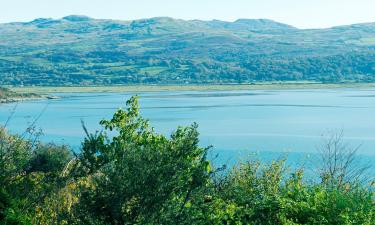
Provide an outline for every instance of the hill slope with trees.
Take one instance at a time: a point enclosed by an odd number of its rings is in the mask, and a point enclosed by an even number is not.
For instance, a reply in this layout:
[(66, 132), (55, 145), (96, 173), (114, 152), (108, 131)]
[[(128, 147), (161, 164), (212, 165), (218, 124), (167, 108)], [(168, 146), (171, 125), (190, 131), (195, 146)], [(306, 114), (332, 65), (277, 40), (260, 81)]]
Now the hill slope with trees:
[(375, 23), (359, 24), (322, 29), (300, 29), (270, 20), (262, 19), (257, 20), (241, 19), (234, 22), (219, 21), (181, 20), (163, 17), (131, 21), (102, 20), (81, 16), (68, 16), (61, 19), (39, 19), (29, 22), (0, 24), (0, 84), (15, 85), (88, 85), (143, 84), (226, 83), (246, 83), (258, 81), (286, 81), (305, 80), (325, 82), (335, 82), (352, 81), (371, 82), (375, 80)]

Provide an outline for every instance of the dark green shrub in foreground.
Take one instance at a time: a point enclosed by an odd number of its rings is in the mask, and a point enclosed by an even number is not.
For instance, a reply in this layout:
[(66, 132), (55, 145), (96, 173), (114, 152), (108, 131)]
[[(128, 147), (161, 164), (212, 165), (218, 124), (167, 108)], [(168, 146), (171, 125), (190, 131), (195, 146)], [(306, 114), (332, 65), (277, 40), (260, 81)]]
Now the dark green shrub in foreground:
[(16, 206), (11, 198), (2, 187), (0, 190), (0, 225), (22, 225), (31, 224), (29, 219), (21, 213), (21, 210)]
[(178, 128), (169, 139), (162, 135), (155, 133), (146, 120), (139, 116), (137, 100), (133, 98), (128, 101), (129, 110), (125, 111), (121, 110), (117, 111), (111, 120), (105, 120), (101, 122), (106, 130), (115, 132), (116, 136), (111, 139), (104, 133), (89, 137), (84, 141), (80, 162), (87, 175), (90, 188), (85, 187), (80, 190), (82, 195), (78, 207), (78, 216), (82, 222), (87, 224), (94, 219), (105, 224), (141, 224), (162, 223), (166, 224), (177, 223), (184, 220), (184, 212), (194, 194), (209, 183), (210, 166), (205, 156), (208, 149), (198, 147), (198, 134), (196, 125), (184, 128)]
[(287, 178), (282, 179), (286, 174), (283, 170), (283, 161), (278, 161), (266, 166), (262, 166), (258, 163), (254, 162), (242, 165), (226, 178), (227, 180), (219, 193), (220, 198), (227, 202), (232, 202), (236, 207), (236, 211), (234, 215), (236, 221), (240, 221), (244, 224), (373, 224), (375, 220), (374, 208), (373, 193), (360, 186), (348, 186), (347, 189), (328, 188), (323, 184), (307, 184), (302, 181), (303, 171), (298, 171)]
[(332, 173), (330, 177), (322, 169), (322, 183), (306, 183), (303, 178), (303, 170), (288, 172), (283, 159), (266, 164), (256, 160), (240, 164), (221, 176), (206, 159), (208, 149), (199, 147), (199, 135), (195, 124), (189, 127), (180, 127), (168, 138), (155, 132), (139, 114), (139, 106), (136, 98), (131, 98), (127, 103), (127, 110), (117, 110), (112, 119), (101, 121), (105, 131), (94, 134), (88, 134), (83, 143), (81, 153), (74, 158), (66, 147), (37, 144), (17, 136), (8, 135), (3, 129), (0, 133), (0, 224), (128, 224), (296, 224), (375, 224), (374, 187), (358, 182), (358, 179), (342, 179), (346, 173)]
[(37, 217), (38, 209), (44, 205), (44, 200), (49, 196), (65, 186), (66, 182), (62, 178), (62, 173), (64, 168), (72, 158), (72, 155), (66, 147), (51, 145), (44, 145), (34, 141), (36, 139), (27, 139), (23, 137), (15, 135), (9, 135), (4, 129), (0, 129), (0, 224), (37, 224), (35, 220)]

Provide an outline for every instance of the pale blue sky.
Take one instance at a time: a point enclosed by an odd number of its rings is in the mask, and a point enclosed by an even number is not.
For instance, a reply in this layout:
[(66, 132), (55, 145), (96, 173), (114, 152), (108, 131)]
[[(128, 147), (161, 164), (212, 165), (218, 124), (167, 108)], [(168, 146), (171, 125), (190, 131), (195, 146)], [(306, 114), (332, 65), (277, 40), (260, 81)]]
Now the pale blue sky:
[(205, 20), (218, 19), (228, 21), (233, 21), (239, 18), (267, 18), (290, 24), (300, 28), (319, 28), (347, 24), (367, 22), (375, 22), (375, 0), (132, 0), (134, 1), (126, 0), (0, 0), (0, 23), (20, 21), (28, 21), (42, 17), (60, 18), (64, 16), (74, 14), (85, 15), (96, 18), (118, 19), (127, 20), (160, 16), (166, 16), (185, 19), (201, 19)]

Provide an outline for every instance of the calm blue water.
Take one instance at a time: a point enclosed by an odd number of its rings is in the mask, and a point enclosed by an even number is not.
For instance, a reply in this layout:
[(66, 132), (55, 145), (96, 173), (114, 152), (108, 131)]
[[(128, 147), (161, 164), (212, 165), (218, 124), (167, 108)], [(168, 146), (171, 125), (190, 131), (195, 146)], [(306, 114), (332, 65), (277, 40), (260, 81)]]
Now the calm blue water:
[[(341, 90), (306, 90), (274, 91), (238, 91), (216, 92), (154, 92), (139, 94), (142, 114), (145, 118), (149, 118), (156, 130), (165, 134), (169, 134), (179, 125), (188, 125), (194, 122), (199, 124), (202, 146), (213, 145), (212, 155), (219, 153), (221, 162), (241, 159), (251, 154), (257, 154), (265, 158), (274, 158), (287, 153), (297, 162), (315, 152), (316, 148), (322, 140), (322, 135), (343, 129), (346, 141), (354, 146), (361, 144), (360, 154), (372, 159), (375, 159), (375, 90)], [(99, 128), (98, 123), (102, 118), (110, 118), (115, 110), (125, 106), (125, 102), (133, 93), (75, 93), (73, 94), (58, 94), (63, 99), (53, 100), (43, 100), (18, 103), (16, 110), (8, 125), (8, 129), (14, 133), (22, 133), (31, 122), (41, 114), (36, 124), (44, 133), (43, 140), (72, 145), (75, 149), (79, 149), (84, 133), (81, 127), (81, 119), (92, 132)], [(2, 104), (0, 108), (0, 124), (4, 124), (16, 104)]]

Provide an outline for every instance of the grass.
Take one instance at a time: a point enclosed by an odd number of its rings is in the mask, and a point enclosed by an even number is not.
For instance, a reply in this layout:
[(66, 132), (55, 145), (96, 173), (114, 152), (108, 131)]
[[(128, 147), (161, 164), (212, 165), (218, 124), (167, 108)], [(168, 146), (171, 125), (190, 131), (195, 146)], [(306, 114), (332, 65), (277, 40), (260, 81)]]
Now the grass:
[(48, 87), (44, 86), (28, 87), (13, 87), (12, 90), (18, 93), (32, 93), (39, 94), (62, 93), (72, 93), (95, 92), (148, 92), (171, 91), (223, 91), (246, 90), (276, 90), (299, 89), (330, 89), (351, 88), (366, 89), (375, 88), (375, 83), (353, 83), (331, 84), (327, 84), (307, 82), (288, 82), (272, 83), (266, 82), (268, 83), (261, 83), (241, 85), (237, 84), (229, 85), (138, 85), (116, 86), (80, 86), (58, 87)]
[(140, 69), (141, 73), (145, 73), (146, 72), (150, 74), (151, 75), (155, 75), (160, 73), (166, 70), (168, 68), (164, 67), (159, 67), (156, 66), (152, 67), (144, 67)]
[(359, 40), (361, 41), (361, 43), (365, 45), (374, 45), (375, 43), (375, 38), (363, 38)]

